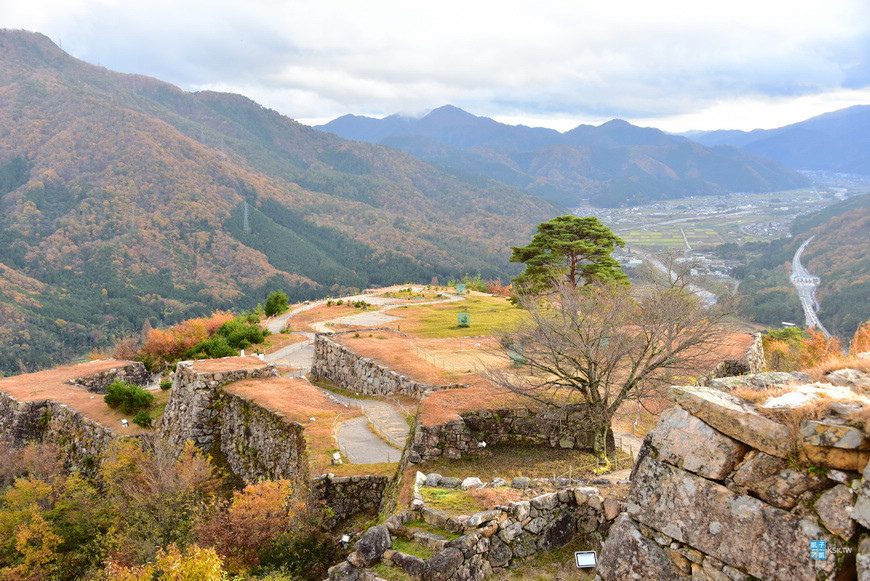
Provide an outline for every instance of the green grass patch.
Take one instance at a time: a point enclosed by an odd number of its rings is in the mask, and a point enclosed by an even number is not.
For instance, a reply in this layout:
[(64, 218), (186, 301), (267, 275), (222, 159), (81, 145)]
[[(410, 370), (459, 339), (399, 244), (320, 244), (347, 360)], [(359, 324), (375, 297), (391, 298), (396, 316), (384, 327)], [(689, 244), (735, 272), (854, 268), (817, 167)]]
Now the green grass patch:
[[(474, 296), (464, 300), (437, 306), (417, 317), (409, 316), (413, 334), (423, 338), (436, 338), (477, 336), (498, 334), (512, 328), (526, 316), (526, 312), (502, 297)], [(458, 327), (458, 313), (468, 313), (470, 317), (470, 327)]]
[[(596, 464), (594, 455), (589, 452), (552, 448), (540, 445), (519, 445), (499, 444), (488, 447), (483, 453), (454, 460), (443, 458), (421, 464), (418, 469), (424, 473), (435, 472), (444, 476), (462, 478), (473, 475), (487, 481), (499, 476), (508, 480), (516, 476), (549, 478), (555, 475), (560, 476), (571, 471), (573, 477), (588, 478), (597, 476), (594, 471)], [(619, 469), (630, 466), (626, 453), (618, 450), (617, 455)]]
[(455, 514), (472, 514), (484, 510), (483, 505), (475, 498), (469, 495), (465, 491), (457, 489), (448, 489), (424, 487), (419, 490), (427, 506)]
[(393, 538), (392, 549), (410, 555), (418, 557), (425, 560), (434, 555), (434, 551), (429, 548), (412, 541), (399, 537)]
[(383, 562), (379, 562), (370, 569), (387, 581), (414, 581), (414, 578), (410, 576), (401, 569)]
[(410, 531), (414, 531), (425, 532), (445, 537), (448, 541), (459, 537), (460, 535), (456, 533), (452, 533), (440, 528), (433, 526), (421, 519), (415, 519), (408, 522), (404, 527)]

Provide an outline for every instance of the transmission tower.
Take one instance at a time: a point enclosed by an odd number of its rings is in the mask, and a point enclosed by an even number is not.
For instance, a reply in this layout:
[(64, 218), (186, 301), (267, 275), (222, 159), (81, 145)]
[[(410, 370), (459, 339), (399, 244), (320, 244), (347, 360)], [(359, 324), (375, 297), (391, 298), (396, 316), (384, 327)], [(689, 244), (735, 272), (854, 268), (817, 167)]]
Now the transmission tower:
[(246, 235), (250, 233), (248, 204), (246, 200), (244, 201), (243, 220), (243, 231)]

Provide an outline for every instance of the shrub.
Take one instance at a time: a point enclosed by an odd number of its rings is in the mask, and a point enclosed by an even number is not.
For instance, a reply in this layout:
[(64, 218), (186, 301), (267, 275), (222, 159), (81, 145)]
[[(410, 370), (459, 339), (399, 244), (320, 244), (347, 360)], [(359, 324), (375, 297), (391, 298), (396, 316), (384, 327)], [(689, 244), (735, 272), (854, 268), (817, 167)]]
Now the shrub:
[(167, 378), (162, 380), (161, 380), (159, 385), (161, 390), (165, 390), (163, 391), (169, 390), (172, 386), (172, 380), (171, 380)]
[(142, 409), (143, 410), (139, 410), (132, 420), (133, 423), (138, 425), (144, 428), (150, 428), (152, 424), (152, 418), (146, 410)]
[(185, 357), (194, 359), (199, 358), (217, 358), (233, 356), (237, 354), (237, 350), (230, 346), (225, 336), (216, 334), (202, 342), (185, 352)]
[(116, 381), (108, 386), (104, 399), (105, 403), (114, 409), (118, 409), (125, 414), (131, 414), (150, 406), (154, 399), (153, 395), (139, 386), (126, 383), (122, 381)]
[(268, 295), (264, 309), (264, 314), (269, 317), (283, 313), (288, 309), (289, 300), (287, 295), (282, 291), (277, 291), (271, 293)]

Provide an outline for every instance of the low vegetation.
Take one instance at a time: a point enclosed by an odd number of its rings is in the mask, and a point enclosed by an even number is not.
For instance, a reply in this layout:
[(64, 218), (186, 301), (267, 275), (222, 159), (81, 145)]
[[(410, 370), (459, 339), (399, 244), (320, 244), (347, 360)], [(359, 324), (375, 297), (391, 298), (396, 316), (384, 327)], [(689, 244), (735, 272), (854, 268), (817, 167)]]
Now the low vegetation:
[(177, 459), (160, 447), (156, 450), (143, 449), (136, 441), (119, 441), (100, 464), (94, 479), (64, 473), (58, 448), (36, 443), (23, 448), (0, 448), (0, 579), (76, 579), (149, 580), (171, 567), (176, 579), (221, 579), (236, 574), (239, 578), (285, 580), (325, 578), (327, 565), (336, 560), (336, 546), (321, 524), (321, 516), (288, 481), (266, 481), (231, 492), (208, 458), (188, 445)]

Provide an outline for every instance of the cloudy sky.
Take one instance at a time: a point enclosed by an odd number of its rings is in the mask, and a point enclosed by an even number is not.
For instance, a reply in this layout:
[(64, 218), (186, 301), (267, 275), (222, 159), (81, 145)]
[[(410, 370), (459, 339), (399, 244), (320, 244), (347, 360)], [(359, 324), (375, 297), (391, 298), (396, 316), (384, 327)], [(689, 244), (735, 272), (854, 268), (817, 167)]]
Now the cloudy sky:
[(0, 0), (0, 27), (41, 31), (77, 58), (115, 70), (154, 76), (190, 91), (206, 89), (237, 92), (303, 122), (317, 124), (347, 113), (381, 116), (397, 112), (415, 115), (448, 103), (507, 123), (548, 126), (564, 131), (583, 123), (597, 124), (615, 117), (668, 130), (775, 127), (855, 104), (870, 104), (870, 3), (866, 0), (565, 0), (494, 0), (308, 0)]

